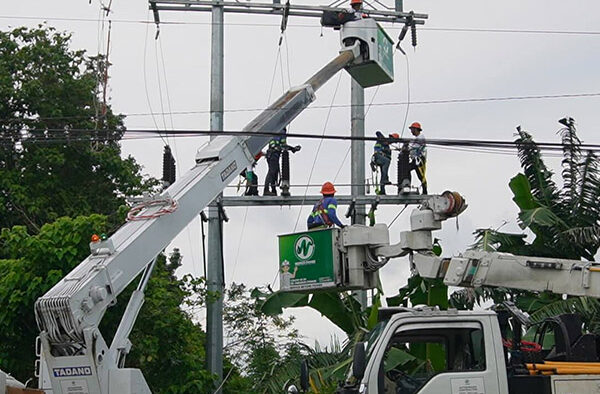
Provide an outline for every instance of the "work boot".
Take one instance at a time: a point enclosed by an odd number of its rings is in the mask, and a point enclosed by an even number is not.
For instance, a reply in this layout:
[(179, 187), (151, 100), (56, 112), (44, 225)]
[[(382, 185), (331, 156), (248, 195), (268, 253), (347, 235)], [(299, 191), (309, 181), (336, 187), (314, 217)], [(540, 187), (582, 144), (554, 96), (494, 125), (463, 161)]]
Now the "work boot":
[(263, 194), (263, 196), (277, 196), (277, 193), (272, 191), (265, 190)]

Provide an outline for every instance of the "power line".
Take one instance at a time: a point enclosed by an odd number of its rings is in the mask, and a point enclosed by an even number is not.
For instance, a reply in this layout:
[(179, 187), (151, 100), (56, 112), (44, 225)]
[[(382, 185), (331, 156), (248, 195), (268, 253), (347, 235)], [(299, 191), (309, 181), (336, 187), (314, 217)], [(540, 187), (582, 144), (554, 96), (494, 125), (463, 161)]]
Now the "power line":
[[(424, 31), (441, 32), (480, 33), (520, 34), (555, 35), (588, 36), (596, 36), (600, 35), (600, 31), (572, 30), (531, 29), (514, 29), (492, 28), (464, 28), (442, 27), (431, 27), (427, 26), (418, 28)], [(97, 23), (97, 19), (88, 18), (50, 17), (40, 16), (18, 15), (0, 15), (0, 19), (14, 19), (42, 21), (81, 22)], [(256, 27), (278, 27), (281, 25), (274, 23), (252, 23), (226, 22), (222, 25), (231, 26)], [(161, 25), (202, 25), (211, 26), (211, 22), (160, 21)], [(112, 23), (135, 24), (154, 24), (154, 20), (118, 19), (113, 19)], [(321, 28), (321, 25), (307, 24), (288, 24), (287, 27), (302, 28)], [(400, 27), (392, 27), (387, 30), (400, 30)]]
[[(219, 136), (279, 136), (280, 132), (262, 131), (216, 130), (163, 130), (137, 129), (135, 130), (126, 130), (124, 134), (136, 133), (168, 135), (174, 137), (178, 136), (193, 137), (214, 135)], [(90, 133), (94, 131), (86, 129), (69, 129), (69, 137), (63, 135), (64, 129), (47, 129), (45, 130), (30, 130), (34, 133), (38, 132), (51, 133), (41, 136), (30, 136), (19, 141), (23, 143), (31, 143), (58, 142), (62, 143), (97, 140), (102, 141), (119, 141), (119, 137), (93, 137), (85, 135), (75, 135), (79, 133)], [(517, 144), (513, 141), (503, 140), (448, 139), (427, 139), (426, 144), (435, 146), (495, 148), (500, 149), (515, 149)], [(320, 135), (305, 133), (287, 133), (286, 136), (292, 138), (348, 141), (376, 141), (377, 137), (366, 136), (362, 137), (343, 135)], [(540, 150), (560, 150), (569, 146), (558, 142), (534, 142)], [(582, 150), (600, 151), (600, 144), (589, 144), (583, 143), (577, 146)], [(15, 143), (10, 136), (4, 137), (0, 135), (0, 144), (11, 145)], [(391, 141), (398, 144), (411, 142), (412, 138), (401, 138)], [(102, 132), (109, 134), (117, 131), (111, 130), (102, 130)], [(54, 135), (52, 133), (61, 133)]]
[[(600, 92), (593, 92), (589, 93), (554, 94), (536, 95), (514, 96), (484, 97), (459, 98), (449, 99), (435, 99), (416, 101), (410, 101), (410, 105), (458, 104), (462, 103), (495, 102), (529, 100), (554, 99), (579, 98), (595, 98), (600, 97)], [(210, 114), (210, 110), (192, 110), (184, 111), (170, 111), (165, 113), (155, 112), (140, 112), (124, 113), (118, 114), (128, 117), (157, 116), (167, 114), (171, 116), (176, 115), (185, 115)], [(9, 118), (0, 118), (1, 122), (28, 121), (63, 120), (88, 119), (92, 116), (58, 116), (54, 117), (39, 117), (32, 119), (25, 119), (17, 117)], [(233, 108), (223, 110), (227, 113), (248, 112), (275, 111), (279, 111), (279, 109), (252, 108)], [(317, 105), (306, 108), (306, 110), (346, 108), (351, 108), (352, 104), (333, 104), (331, 105)], [(407, 100), (402, 102), (393, 102), (371, 103), (370, 106), (377, 107), (388, 107), (409, 105)]]

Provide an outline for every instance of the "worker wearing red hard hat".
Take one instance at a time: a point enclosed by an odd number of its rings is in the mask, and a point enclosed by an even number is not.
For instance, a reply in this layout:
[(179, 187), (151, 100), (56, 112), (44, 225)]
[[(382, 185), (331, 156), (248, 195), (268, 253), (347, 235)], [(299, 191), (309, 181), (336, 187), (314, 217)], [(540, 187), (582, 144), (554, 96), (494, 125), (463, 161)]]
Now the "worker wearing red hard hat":
[(354, 20), (362, 19), (362, 18), (366, 16), (367, 15), (363, 15), (363, 4), (362, 0), (350, 0), (350, 4), (351, 10), (350, 12), (354, 13)]
[(415, 138), (409, 145), (409, 169), (410, 167), (409, 175), (410, 177), (410, 171), (414, 171), (421, 182), (422, 194), (427, 194), (426, 165), (426, 161), (427, 155), (425, 138), (422, 132), (422, 125), (418, 122), (413, 122), (409, 127), (411, 133)]
[(315, 204), (311, 213), (308, 218), (307, 223), (308, 229), (325, 228), (336, 225), (341, 228), (345, 227), (337, 217), (336, 213), (337, 207), (337, 201), (334, 196), (336, 192), (334, 185), (330, 182), (325, 182), (322, 186), (321, 191), (322, 197), (317, 204)]

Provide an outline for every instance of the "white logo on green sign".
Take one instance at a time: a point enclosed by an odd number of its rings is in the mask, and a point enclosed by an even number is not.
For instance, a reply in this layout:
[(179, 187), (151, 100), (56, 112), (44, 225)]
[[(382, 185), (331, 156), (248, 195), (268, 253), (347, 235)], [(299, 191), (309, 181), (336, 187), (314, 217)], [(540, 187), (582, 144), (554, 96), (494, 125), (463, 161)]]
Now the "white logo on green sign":
[(306, 235), (303, 235), (297, 239), (294, 245), (294, 251), (296, 256), (301, 260), (306, 260), (312, 257), (314, 253), (315, 249), (315, 244), (312, 238)]

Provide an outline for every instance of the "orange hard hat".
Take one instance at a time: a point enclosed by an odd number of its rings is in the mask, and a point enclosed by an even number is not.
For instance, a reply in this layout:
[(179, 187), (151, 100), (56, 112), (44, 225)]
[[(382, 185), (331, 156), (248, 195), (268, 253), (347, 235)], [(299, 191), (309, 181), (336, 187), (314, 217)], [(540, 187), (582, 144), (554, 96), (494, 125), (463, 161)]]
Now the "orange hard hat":
[(333, 183), (329, 182), (325, 182), (322, 186), (321, 190), (321, 194), (327, 195), (330, 194), (335, 194), (336, 192)]
[(422, 130), (421, 124), (418, 122), (413, 122), (410, 126), (409, 128), (415, 128), (419, 130)]
[(390, 136), (390, 137), (395, 139), (399, 139), (400, 137), (398, 133), (392, 133), (388, 135)]
[(358, 4), (362, 4), (362, 0), (351, 0), (350, 3), (350, 5)]

